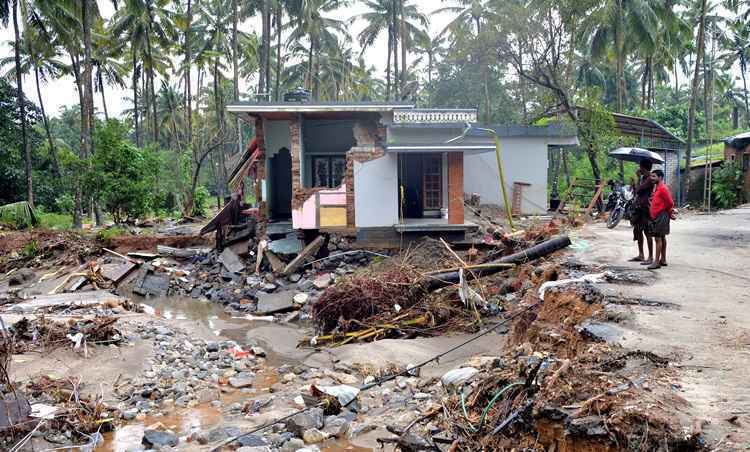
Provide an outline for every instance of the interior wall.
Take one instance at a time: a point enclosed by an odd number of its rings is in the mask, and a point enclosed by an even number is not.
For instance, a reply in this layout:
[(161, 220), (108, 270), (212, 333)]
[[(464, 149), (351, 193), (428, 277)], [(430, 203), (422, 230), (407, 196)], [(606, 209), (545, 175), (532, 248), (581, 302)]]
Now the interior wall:
[[(548, 145), (546, 138), (514, 137), (501, 139), (507, 193), (510, 203), (512, 199), (513, 182), (520, 182), (527, 183), (531, 186), (524, 187), (521, 208), (521, 214), (542, 214), (546, 212), (548, 204), (547, 197)], [(464, 193), (478, 193), (482, 204), (504, 205), (499, 185), (499, 174), (496, 157), (494, 151), (477, 154), (466, 154), (464, 161)]]
[(346, 152), (356, 145), (352, 129), (354, 124), (354, 120), (304, 120), (302, 130), (302, 142), (303, 146), (302, 163), (301, 169), (304, 187), (312, 187), (312, 156), (335, 155), (345, 156)]
[[(291, 139), (289, 129), (289, 122), (285, 120), (281, 121), (274, 121), (264, 120), (263, 126), (264, 130), (265, 154), (265, 173), (267, 176), (264, 185), (265, 189), (263, 195), (265, 200), (269, 200), (273, 198), (274, 183), (273, 178), (268, 176), (271, 174), (271, 165), (270, 161), (281, 148), (291, 149)], [(269, 205), (271, 210), (273, 206)]]
[(354, 184), (355, 222), (357, 227), (390, 227), (399, 223), (398, 214), (398, 154), (391, 153), (376, 159), (364, 162), (354, 161)]

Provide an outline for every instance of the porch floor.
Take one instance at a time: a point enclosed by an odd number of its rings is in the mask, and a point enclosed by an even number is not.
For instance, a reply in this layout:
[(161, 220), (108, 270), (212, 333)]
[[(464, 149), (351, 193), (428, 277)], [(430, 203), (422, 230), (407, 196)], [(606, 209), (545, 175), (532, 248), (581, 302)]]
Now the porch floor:
[(407, 218), (402, 220), (402, 223), (396, 224), (394, 225), (394, 229), (398, 232), (414, 232), (445, 231), (465, 231), (477, 229), (478, 227), (475, 223), (467, 222), (460, 224), (449, 224), (447, 219), (435, 218)]

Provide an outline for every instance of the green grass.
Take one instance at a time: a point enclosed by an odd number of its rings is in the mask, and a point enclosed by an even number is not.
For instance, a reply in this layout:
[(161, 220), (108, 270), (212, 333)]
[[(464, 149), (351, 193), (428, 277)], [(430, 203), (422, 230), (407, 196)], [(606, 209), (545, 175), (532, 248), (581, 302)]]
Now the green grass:
[(127, 230), (118, 226), (114, 226), (114, 227), (103, 229), (97, 232), (97, 239), (101, 242), (105, 243), (109, 242), (113, 238), (128, 234)]
[(67, 230), (72, 229), (73, 223), (72, 215), (68, 214), (54, 213), (48, 213), (37, 211), (37, 215), (39, 216), (39, 227), (48, 229), (63, 230)]

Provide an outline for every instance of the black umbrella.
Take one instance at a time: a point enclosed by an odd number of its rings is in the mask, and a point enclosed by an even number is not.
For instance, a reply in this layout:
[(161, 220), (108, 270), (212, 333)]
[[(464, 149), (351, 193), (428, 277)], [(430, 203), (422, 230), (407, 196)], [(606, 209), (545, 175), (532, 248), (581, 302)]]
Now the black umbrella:
[(649, 160), (653, 163), (664, 164), (664, 159), (658, 154), (643, 148), (631, 147), (622, 147), (609, 152), (608, 156), (621, 160), (639, 163), (645, 160)]

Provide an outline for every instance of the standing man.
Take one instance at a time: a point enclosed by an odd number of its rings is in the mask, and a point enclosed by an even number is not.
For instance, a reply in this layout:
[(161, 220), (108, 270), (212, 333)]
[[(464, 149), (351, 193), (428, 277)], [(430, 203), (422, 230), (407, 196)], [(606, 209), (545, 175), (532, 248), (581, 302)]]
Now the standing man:
[[(649, 232), (650, 214), (650, 198), (653, 191), (654, 185), (650, 177), (651, 176), (652, 162), (649, 160), (642, 160), (639, 167), (636, 171), (636, 182), (634, 186), (636, 199), (631, 217), (631, 224), (633, 227), (633, 240), (637, 242), (638, 254), (636, 257), (630, 259), (631, 262), (640, 262), (644, 265), (649, 265), (653, 263), (653, 241)], [(644, 238), (648, 248), (648, 259), (644, 260)]]
[(650, 228), (650, 232), (655, 241), (655, 258), (652, 264), (647, 267), (649, 269), (658, 269), (663, 266), (667, 266), (666, 257), (666, 252), (667, 242), (666, 237), (670, 231), (670, 223), (673, 213), (674, 203), (669, 190), (664, 183), (664, 171), (656, 169), (651, 174), (651, 179), (654, 184), (654, 189), (650, 209), (651, 224)]

